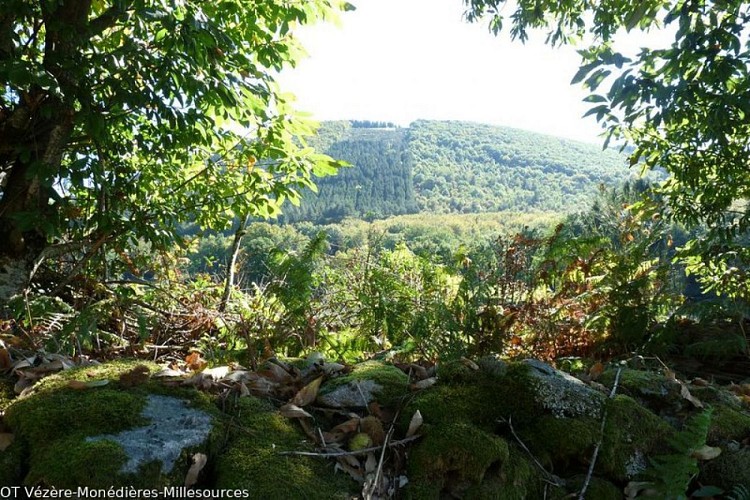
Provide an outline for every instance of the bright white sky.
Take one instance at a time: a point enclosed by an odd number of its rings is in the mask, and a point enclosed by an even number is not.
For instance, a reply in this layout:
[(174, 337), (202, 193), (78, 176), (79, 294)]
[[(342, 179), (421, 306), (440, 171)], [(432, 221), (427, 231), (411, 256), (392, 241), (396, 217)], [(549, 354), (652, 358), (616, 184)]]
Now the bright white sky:
[(351, 0), (357, 7), (356, 11), (342, 14), (342, 25), (320, 24), (302, 29), (299, 35), (310, 56), (293, 69), (285, 70), (280, 77), (282, 88), (297, 95), (297, 108), (311, 113), (318, 120), (351, 119), (391, 121), (404, 126), (417, 119), (439, 119), (464, 120), (515, 127), (598, 144), (601, 130), (593, 117), (580, 118), (590, 106), (581, 101), (587, 92), (569, 83), (579, 66), (579, 56), (572, 47), (552, 48), (544, 45), (544, 36), (540, 33), (524, 45), (517, 41), (511, 42), (507, 31), (498, 37), (492, 36), (483, 24), (469, 24), (462, 19), (464, 8), (461, 0)]

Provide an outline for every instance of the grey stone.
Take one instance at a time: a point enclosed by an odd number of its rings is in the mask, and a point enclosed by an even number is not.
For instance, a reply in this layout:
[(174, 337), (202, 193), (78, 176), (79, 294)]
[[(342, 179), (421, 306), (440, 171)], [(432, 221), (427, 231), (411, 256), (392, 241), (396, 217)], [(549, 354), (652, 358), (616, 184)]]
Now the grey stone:
[(571, 418), (585, 416), (596, 418), (600, 418), (605, 398), (603, 394), (588, 386), (578, 379), (547, 364), (537, 360), (527, 359), (522, 362), (531, 368), (529, 372), (534, 384), (534, 397), (539, 404), (555, 416), (561, 418)]
[(490, 354), (492, 355), (486, 355), (479, 359), (477, 363), (481, 370), (490, 375), (496, 377), (502, 377), (507, 373), (508, 367), (507, 363), (502, 360), (498, 355)]
[(109, 440), (120, 444), (127, 455), (128, 460), (121, 469), (122, 473), (136, 473), (141, 465), (157, 460), (162, 462), (162, 473), (170, 473), (183, 450), (189, 447), (199, 445), (205, 442), (212, 428), (212, 418), (207, 412), (187, 407), (184, 401), (176, 398), (149, 394), (147, 404), (141, 415), (151, 421), (148, 425), (114, 434), (89, 437), (87, 441)]
[(360, 380), (351, 382), (336, 387), (329, 392), (323, 394), (319, 394), (317, 398), (318, 403), (334, 408), (353, 407), (365, 407), (376, 398), (374, 396), (382, 390), (382, 386), (371, 380)]

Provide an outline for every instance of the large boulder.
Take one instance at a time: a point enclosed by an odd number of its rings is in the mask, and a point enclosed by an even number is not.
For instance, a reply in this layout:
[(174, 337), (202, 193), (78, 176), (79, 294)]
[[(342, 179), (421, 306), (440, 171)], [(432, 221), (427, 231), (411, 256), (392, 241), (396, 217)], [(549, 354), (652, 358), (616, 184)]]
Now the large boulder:
[[(73, 369), (48, 377), (40, 382), (29, 395), (16, 400), (8, 407), (4, 422), (14, 434), (14, 444), (1, 457), (13, 455), (23, 457), (21, 466), (16, 462), (14, 473), (2, 478), (5, 484), (67, 488), (82, 486), (97, 488), (128, 486), (155, 488), (182, 485), (194, 453), (212, 453), (211, 444), (216, 441), (218, 410), (205, 395), (191, 389), (168, 389), (162, 386), (148, 383), (148, 375), (160, 369), (154, 364), (135, 362), (119, 362)], [(131, 385), (127, 376), (139, 373), (141, 382)]]
[[(467, 368), (467, 364), (447, 365), (438, 371), (440, 384), (417, 394), (404, 410), (400, 425), (405, 428), (411, 415), (418, 409), (423, 417), (425, 437), (413, 447), (409, 464), (409, 483), (406, 498), (438, 498), (442, 495), (470, 498), (535, 498), (547, 493), (549, 498), (563, 498), (578, 491), (584, 483), (595, 447), (599, 447), (594, 475), (589, 481), (589, 498), (622, 498), (625, 486), (634, 481), (652, 481), (652, 458), (683, 454), (689, 464), (692, 449), (677, 449), (673, 446), (687, 419), (702, 412), (698, 397), (714, 407), (707, 444), (724, 447), (724, 460), (704, 460), (699, 464), (708, 483), (728, 489), (737, 485), (737, 469), (747, 466), (744, 451), (729, 451), (750, 436), (750, 410), (738, 398), (723, 388), (696, 386), (690, 395), (685, 383), (657, 373), (633, 370), (621, 370), (615, 397), (609, 397), (616, 374), (615, 369), (601, 378), (604, 384), (584, 382), (535, 359), (509, 364), (501, 370), (488, 369), (487, 363), (479, 364), (480, 370)], [(476, 449), (482, 460), (460, 461), (467, 449)]]

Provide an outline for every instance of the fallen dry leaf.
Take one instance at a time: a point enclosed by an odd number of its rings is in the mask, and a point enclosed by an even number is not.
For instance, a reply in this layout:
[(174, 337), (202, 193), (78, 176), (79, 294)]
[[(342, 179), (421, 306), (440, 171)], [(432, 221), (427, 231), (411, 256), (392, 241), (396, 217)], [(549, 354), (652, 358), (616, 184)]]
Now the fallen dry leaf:
[(152, 376), (158, 378), (181, 377), (185, 376), (185, 372), (171, 368), (164, 368)]
[(300, 390), (291, 401), (291, 403), (300, 407), (303, 407), (313, 402), (317, 397), (318, 391), (324, 377), (318, 377)]
[(429, 388), (437, 383), (437, 377), (431, 377), (426, 379), (416, 382), (410, 386), (412, 390), (423, 390)]
[(256, 374), (252, 374), (247, 384), (247, 387), (251, 393), (257, 396), (270, 396), (274, 395), (279, 384), (265, 378)]
[(99, 379), (101, 380), (96, 380), (90, 381), (86, 383), (87, 387), (90, 388), (102, 387), (108, 385), (110, 381), (107, 379)]
[[(345, 455), (337, 458), (336, 468), (344, 471), (348, 473), (353, 479), (359, 483), (364, 483), (364, 478), (362, 470), (358, 460), (354, 457)], [(356, 465), (352, 464), (355, 463)]]
[(239, 391), (240, 397), (246, 397), (251, 395), (250, 391), (247, 386), (243, 381), (239, 385)]
[(385, 439), (385, 433), (382, 422), (376, 416), (368, 416), (360, 420), (360, 427), (361, 431), (369, 435), (374, 445), (378, 446), (384, 443)]
[(289, 418), (312, 418), (312, 415), (311, 415), (300, 407), (290, 403), (286, 404), (279, 408), (279, 411), (282, 416)]
[(474, 371), (478, 371), (480, 368), (475, 362), (467, 358), (463, 357), (461, 357), (460, 362), (465, 366), (470, 369)]
[(186, 356), (185, 361), (187, 369), (191, 371), (199, 371), (204, 369), (208, 364), (206, 360), (204, 360), (198, 352), (193, 352)]
[(692, 403), (695, 407), (700, 408), (704, 407), (703, 403), (692, 395), (689, 390), (686, 384), (680, 381), (678, 381), (681, 387), (681, 396), (685, 399)]
[(190, 487), (196, 484), (198, 480), (198, 476), (207, 463), (208, 458), (205, 454), (199, 453), (194, 454), (192, 459), (193, 463), (192, 464), (186, 475), (185, 480), (184, 487)]
[(17, 394), (23, 394), (24, 391), (32, 387), (38, 379), (37, 377), (27, 376), (25, 371), (20, 371), (20, 370), (16, 372), (16, 376), (18, 376), (18, 380), (16, 382), (14, 386), (14, 392)]
[(258, 371), (257, 374), (274, 382), (280, 383), (287, 383), (291, 382), (292, 378), (291, 374), (283, 368), (277, 364), (272, 362), (268, 362), (264, 364), (264, 369)]
[(717, 447), (713, 447), (708, 445), (705, 445), (695, 450), (691, 454), (691, 456), (699, 460), (711, 460), (718, 457), (722, 452), (721, 448)]
[(427, 369), (422, 366), (415, 363), (406, 364), (398, 363), (394, 365), (403, 371), (403, 372), (417, 380), (422, 380), (428, 378), (429, 376)]
[(338, 425), (331, 429), (331, 432), (340, 432), (346, 434), (352, 433), (358, 431), (360, 419), (357, 417), (353, 417), (345, 422)]
[(14, 435), (10, 433), (0, 433), (0, 451), (5, 451), (12, 443), (14, 439)]
[(0, 351), (0, 371), (4, 371), (9, 370), (12, 366), (12, 359), (8, 350), (9, 349), (1, 348)]
[(632, 500), (637, 498), (641, 498), (640, 494), (643, 493), (643, 496), (652, 496), (649, 494), (654, 492), (653, 487), (654, 483), (650, 482), (646, 482), (630, 481), (626, 486), (624, 490), (625, 495), (627, 500)]
[(204, 377), (208, 377), (214, 380), (219, 380), (224, 378), (228, 375), (231, 370), (230, 366), (221, 366), (208, 369), (204, 369), (201, 373)]
[(85, 382), (85, 381), (74, 380), (70, 380), (67, 385), (67, 387), (76, 390), (83, 390), (92, 388), (101, 387), (109, 384), (109, 379), (103, 379), (101, 380), (97, 380)]
[(750, 384), (731, 384), (728, 389), (739, 396), (750, 396)]
[(423, 418), (420, 411), (418, 409), (412, 417), (405, 437), (410, 437), (416, 434), (416, 433), (421, 426), (423, 422)]
[(376, 471), (378, 465), (378, 461), (373, 452), (367, 454), (367, 457), (365, 463), (365, 472), (369, 474)]

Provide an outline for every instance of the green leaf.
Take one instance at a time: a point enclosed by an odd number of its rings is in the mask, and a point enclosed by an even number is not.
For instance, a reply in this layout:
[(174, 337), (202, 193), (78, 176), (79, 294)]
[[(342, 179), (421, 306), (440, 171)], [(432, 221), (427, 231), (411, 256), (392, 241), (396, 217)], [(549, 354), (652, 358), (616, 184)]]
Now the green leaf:
[(581, 66), (573, 78), (570, 83), (575, 84), (579, 83), (584, 80), (590, 72), (601, 64), (599, 61), (597, 61)]
[(584, 98), (584, 102), (595, 103), (606, 102), (608, 101), (606, 97), (600, 95), (592, 94)]

